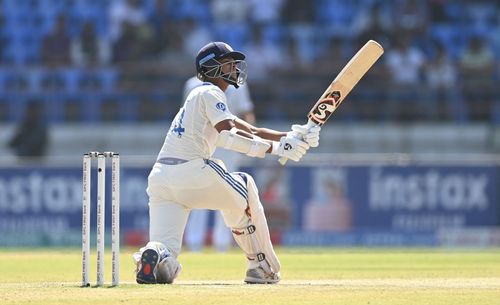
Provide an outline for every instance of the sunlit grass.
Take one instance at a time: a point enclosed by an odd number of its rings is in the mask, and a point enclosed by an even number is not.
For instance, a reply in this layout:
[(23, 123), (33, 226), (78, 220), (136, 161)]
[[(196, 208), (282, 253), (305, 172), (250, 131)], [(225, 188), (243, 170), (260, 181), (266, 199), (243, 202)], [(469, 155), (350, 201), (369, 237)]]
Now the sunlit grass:
[[(282, 282), (277, 285), (243, 285), (243, 277), (246, 270), (246, 260), (238, 249), (222, 254), (211, 251), (200, 253), (182, 253), (180, 260), (183, 265), (183, 270), (175, 285), (163, 285), (145, 286), (135, 284), (131, 255), (135, 248), (122, 251), (120, 269), (122, 285), (112, 288), (80, 288), (81, 272), (81, 254), (79, 249), (0, 249), (0, 304), (210, 304), (388, 304), (499, 304), (500, 296), (500, 250), (448, 250), (430, 249), (298, 248), (277, 250), (282, 263)], [(92, 251), (91, 280), (95, 282), (95, 251)], [(105, 263), (107, 283), (111, 280), (109, 256)]]

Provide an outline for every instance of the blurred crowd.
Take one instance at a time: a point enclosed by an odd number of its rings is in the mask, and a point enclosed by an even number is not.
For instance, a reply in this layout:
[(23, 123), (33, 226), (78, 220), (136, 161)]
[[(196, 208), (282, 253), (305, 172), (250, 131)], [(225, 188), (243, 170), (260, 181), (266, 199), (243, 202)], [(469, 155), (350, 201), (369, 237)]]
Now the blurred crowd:
[(349, 98), (349, 106), (345, 106), (336, 115), (340, 121), (380, 121), (485, 122), (500, 123), (500, 90), (498, 86), (500, 71), (500, 2), (492, 0), (425, 0), (310, 0), (86, 0), (0, 0), (0, 120), (5, 121), (19, 120), (24, 106), (36, 100), (44, 103), (49, 121), (155, 121), (168, 119), (180, 106), (183, 82), (195, 73), (193, 60), (200, 47), (210, 40), (223, 40), (246, 53), (249, 70), (249, 82), (258, 120), (303, 120), (310, 106), (361, 45), (371, 38), (379, 41), (387, 52)]

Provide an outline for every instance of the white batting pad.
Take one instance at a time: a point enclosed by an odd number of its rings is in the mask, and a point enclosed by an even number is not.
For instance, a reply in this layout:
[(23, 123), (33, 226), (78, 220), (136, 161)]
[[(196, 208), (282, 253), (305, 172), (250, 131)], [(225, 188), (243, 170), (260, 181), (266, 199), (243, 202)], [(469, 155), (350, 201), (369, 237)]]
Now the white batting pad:
[(275, 252), (272, 244), (270, 238), (269, 230), (263, 207), (258, 197), (258, 192), (254, 181), (251, 177), (247, 175), (248, 196), (249, 212), (250, 216), (247, 227), (241, 228), (232, 228), (233, 235), (237, 243), (247, 255), (250, 260), (256, 259), (262, 268), (268, 272), (279, 273), (281, 266), (279, 260)]

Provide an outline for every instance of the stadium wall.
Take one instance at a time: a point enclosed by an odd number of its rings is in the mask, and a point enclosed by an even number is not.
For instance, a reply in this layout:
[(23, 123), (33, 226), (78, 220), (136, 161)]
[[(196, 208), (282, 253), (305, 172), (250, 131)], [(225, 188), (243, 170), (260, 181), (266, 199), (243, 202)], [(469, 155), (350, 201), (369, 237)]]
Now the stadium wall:
[[(413, 159), (400, 155), (329, 155), (310, 155), (302, 164), (280, 167), (275, 160), (258, 161), (246, 164), (244, 170), (252, 174), (259, 186), (261, 199), (267, 212), (273, 239), (282, 245), (413, 246), (441, 246), (445, 245), (480, 246), (500, 245), (500, 225), (499, 162), (492, 156), (477, 158), (440, 160), (429, 158)], [(23, 165), (4, 165), (0, 174), (0, 246), (20, 246), (81, 245), (81, 160), (67, 164)], [(135, 245), (146, 240), (148, 224), (147, 199), (145, 191), (149, 170), (154, 158), (142, 159), (123, 156), (121, 176), (121, 217), (122, 239), (126, 244)], [(92, 215), (92, 228), (95, 228), (95, 206)]]

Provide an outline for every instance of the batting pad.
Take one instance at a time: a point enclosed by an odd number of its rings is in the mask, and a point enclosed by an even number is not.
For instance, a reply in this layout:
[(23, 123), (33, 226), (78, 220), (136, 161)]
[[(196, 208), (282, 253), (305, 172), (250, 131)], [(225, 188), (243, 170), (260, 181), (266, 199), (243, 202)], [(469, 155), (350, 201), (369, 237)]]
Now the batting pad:
[(249, 213), (246, 213), (249, 217), (247, 226), (243, 228), (232, 228), (232, 232), (235, 240), (242, 249), (247, 255), (248, 259), (252, 260), (256, 259), (261, 267), (267, 272), (279, 273), (281, 266), (278, 257), (277, 257), (271, 242), (267, 220), (264, 213), (264, 209), (258, 197), (258, 191), (254, 181), (249, 175), (246, 175), (247, 180)]

